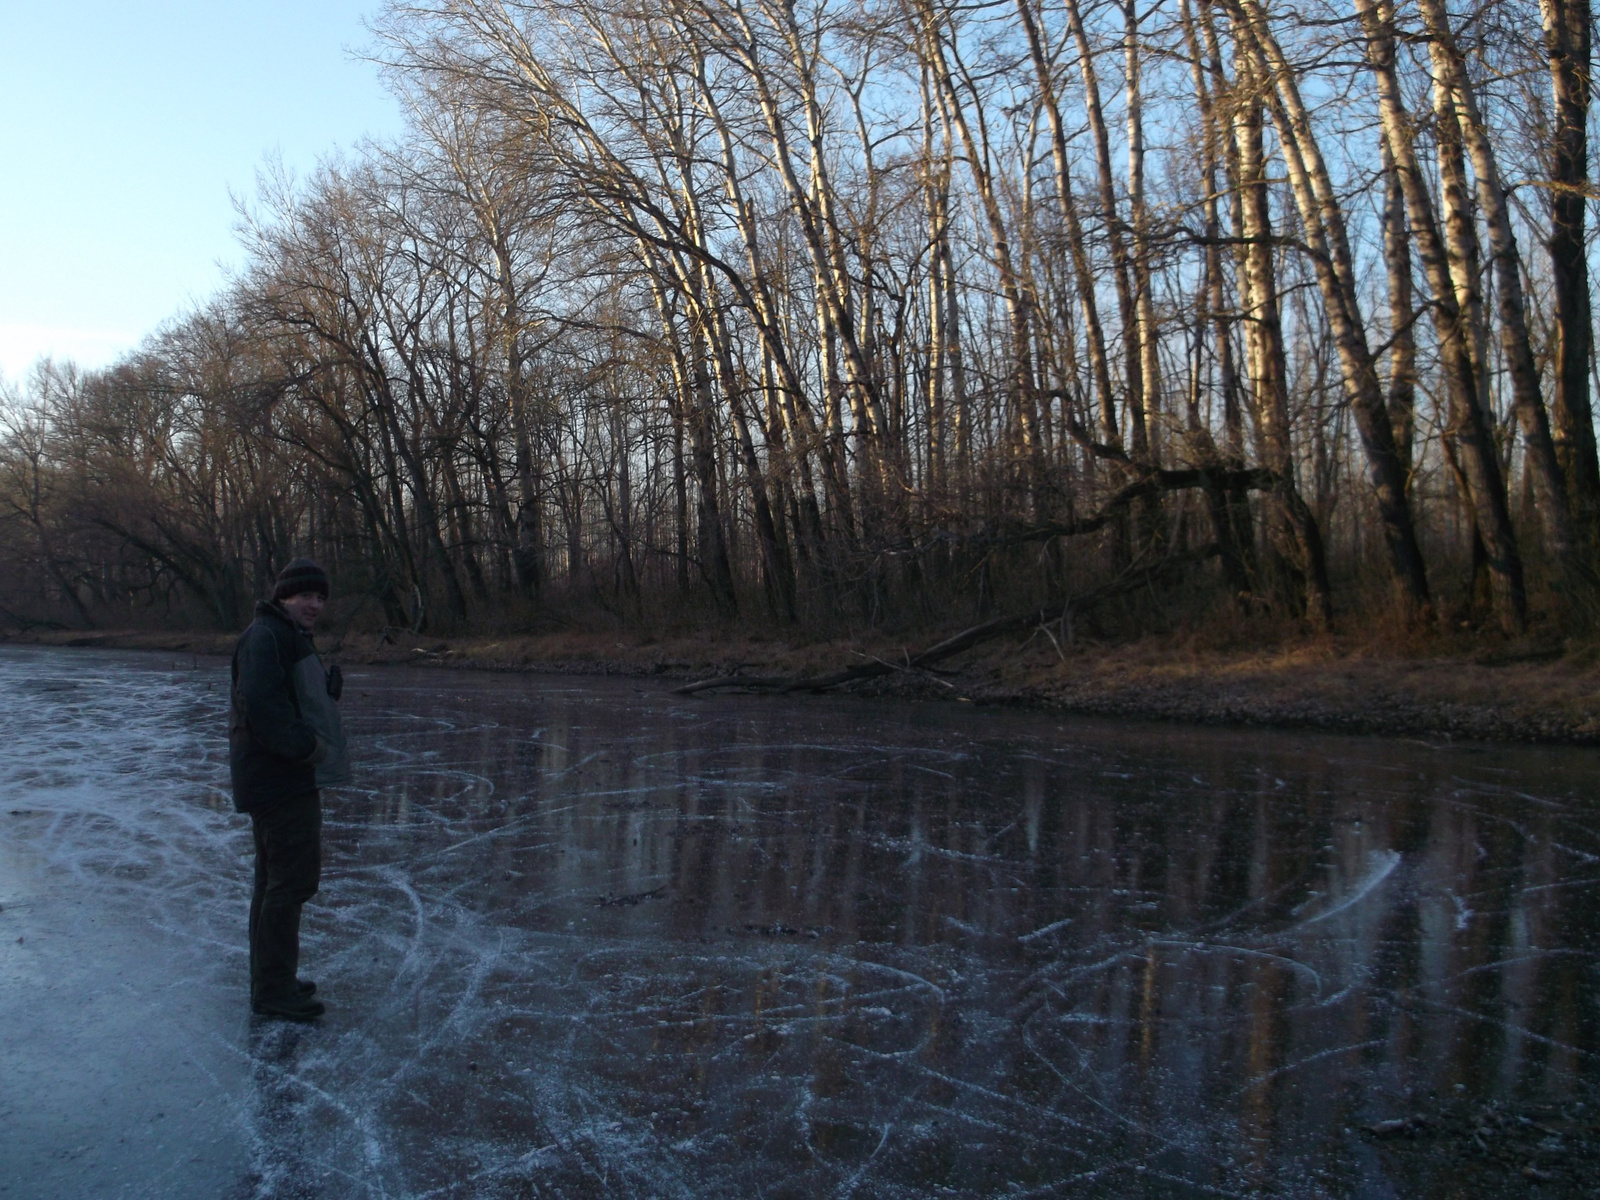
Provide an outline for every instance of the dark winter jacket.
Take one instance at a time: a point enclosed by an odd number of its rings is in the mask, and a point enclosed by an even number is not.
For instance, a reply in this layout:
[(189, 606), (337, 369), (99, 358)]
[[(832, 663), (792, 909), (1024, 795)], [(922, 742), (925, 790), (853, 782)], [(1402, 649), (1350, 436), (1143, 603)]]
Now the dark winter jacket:
[(348, 760), (337, 708), (328, 692), (328, 678), (309, 636), (280, 605), (258, 601), (254, 621), (241, 636), (235, 648), (232, 665), (232, 700), (229, 733), (231, 772), (236, 810), (247, 813), (323, 787), (349, 782)]

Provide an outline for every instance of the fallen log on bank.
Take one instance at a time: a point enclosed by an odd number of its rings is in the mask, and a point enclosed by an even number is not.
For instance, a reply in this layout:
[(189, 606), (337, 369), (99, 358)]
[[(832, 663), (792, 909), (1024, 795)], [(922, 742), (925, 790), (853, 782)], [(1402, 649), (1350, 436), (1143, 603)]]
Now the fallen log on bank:
[(825, 674), (806, 676), (748, 676), (737, 674), (699, 681), (674, 689), (674, 694), (691, 695), (718, 690), (738, 690), (757, 693), (823, 692), (848, 684), (901, 672), (925, 670), (938, 663), (992, 639), (1026, 630), (1046, 628), (1073, 613), (1080, 613), (1105, 600), (1150, 586), (1178, 566), (1217, 554), (1214, 546), (1190, 554), (1171, 557), (1155, 567), (1133, 573), (1107, 586), (1073, 597), (1060, 598), (971, 627), (915, 654), (905, 653), (901, 663), (875, 659)]

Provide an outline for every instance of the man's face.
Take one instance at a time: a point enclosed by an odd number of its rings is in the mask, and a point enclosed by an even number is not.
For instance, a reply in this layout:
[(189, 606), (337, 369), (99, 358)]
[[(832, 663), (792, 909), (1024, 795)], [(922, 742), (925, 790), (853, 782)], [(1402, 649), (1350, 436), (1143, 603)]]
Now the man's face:
[(299, 593), (282, 601), (282, 606), (296, 623), (308, 632), (313, 630), (326, 602), (324, 597), (317, 591), (308, 591)]

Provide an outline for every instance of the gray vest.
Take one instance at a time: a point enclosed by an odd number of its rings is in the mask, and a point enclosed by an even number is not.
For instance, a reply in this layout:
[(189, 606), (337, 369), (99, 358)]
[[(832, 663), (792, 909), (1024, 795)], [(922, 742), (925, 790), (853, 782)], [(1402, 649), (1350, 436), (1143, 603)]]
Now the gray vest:
[(315, 782), (318, 787), (347, 785), (353, 781), (347, 747), (336, 703), (328, 693), (326, 672), (316, 654), (309, 654), (295, 665), (294, 686), (302, 717), (311, 725), (316, 733), (330, 748), (327, 756), (315, 769)]

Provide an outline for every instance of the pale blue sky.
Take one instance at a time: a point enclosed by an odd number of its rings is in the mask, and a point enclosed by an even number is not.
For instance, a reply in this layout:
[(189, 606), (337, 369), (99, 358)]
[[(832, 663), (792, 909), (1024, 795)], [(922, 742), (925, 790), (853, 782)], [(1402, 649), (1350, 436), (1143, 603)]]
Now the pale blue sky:
[(238, 261), (230, 192), (253, 195), (256, 173), (271, 153), (302, 175), (330, 152), (353, 146), (364, 134), (391, 135), (400, 130), (399, 112), (371, 65), (351, 55), (370, 42), (361, 20), (375, 12), (381, 0), (182, 0), (93, 2), (0, 0), (0, 373), (16, 381), (39, 356), (47, 354), (102, 366), (165, 320), (212, 293), (223, 277), (218, 264)]

